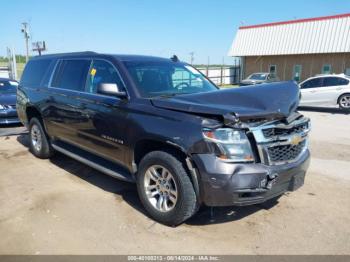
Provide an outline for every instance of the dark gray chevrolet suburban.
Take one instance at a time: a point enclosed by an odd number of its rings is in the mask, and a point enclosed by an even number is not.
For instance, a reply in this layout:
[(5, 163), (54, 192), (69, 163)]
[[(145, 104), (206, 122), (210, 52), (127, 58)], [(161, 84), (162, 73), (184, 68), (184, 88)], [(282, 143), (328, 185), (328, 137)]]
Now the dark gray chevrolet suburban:
[(33, 154), (40, 158), (48, 158), (58, 151), (116, 178), (136, 183), (140, 200), (151, 217), (160, 222), (169, 225), (178, 225), (193, 215), (201, 205), (214, 206), (249, 205), (263, 202), (281, 195), (287, 191), (293, 191), (303, 185), (305, 174), (309, 164), (308, 135), (310, 128), (309, 119), (296, 111), (299, 101), (299, 88), (294, 82), (280, 82), (260, 86), (220, 90), (209, 80), (193, 67), (178, 60), (176, 56), (170, 59), (145, 56), (100, 54), (91, 52), (39, 56), (31, 59), (26, 66), (17, 91), (17, 107), (19, 118), (29, 129), (30, 147)]

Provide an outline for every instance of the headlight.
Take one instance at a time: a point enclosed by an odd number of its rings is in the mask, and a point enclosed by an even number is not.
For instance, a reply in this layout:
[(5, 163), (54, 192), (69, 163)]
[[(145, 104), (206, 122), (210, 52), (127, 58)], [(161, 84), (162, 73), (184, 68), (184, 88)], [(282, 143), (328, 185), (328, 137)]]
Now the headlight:
[(223, 155), (218, 156), (223, 159), (231, 160), (235, 162), (250, 162), (254, 161), (254, 157), (252, 151), (250, 143), (246, 135), (243, 131), (231, 129), (232, 128), (220, 128), (215, 130), (207, 129), (203, 129), (203, 134), (205, 138), (216, 143), (223, 153)]
[(0, 110), (5, 109), (5, 107), (4, 106), (0, 104)]

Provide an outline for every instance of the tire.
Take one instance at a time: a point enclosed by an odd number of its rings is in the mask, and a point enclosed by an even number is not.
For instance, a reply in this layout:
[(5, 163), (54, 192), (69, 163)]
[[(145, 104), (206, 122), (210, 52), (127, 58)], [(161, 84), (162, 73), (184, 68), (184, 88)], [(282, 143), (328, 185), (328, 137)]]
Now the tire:
[(46, 133), (43, 128), (42, 122), (37, 118), (34, 117), (30, 120), (29, 125), (29, 138), (30, 150), (35, 156), (39, 158), (44, 159), (50, 158), (53, 154), (53, 149), (51, 146), (50, 142)]
[(338, 102), (340, 109), (345, 110), (350, 110), (350, 94), (344, 94), (339, 97)]
[(137, 177), (137, 186), (139, 197), (144, 207), (150, 216), (155, 220), (163, 224), (170, 226), (176, 226), (183, 222), (195, 214), (198, 209), (197, 197), (189, 176), (184, 167), (183, 163), (172, 154), (161, 151), (154, 151), (149, 153), (141, 160)]

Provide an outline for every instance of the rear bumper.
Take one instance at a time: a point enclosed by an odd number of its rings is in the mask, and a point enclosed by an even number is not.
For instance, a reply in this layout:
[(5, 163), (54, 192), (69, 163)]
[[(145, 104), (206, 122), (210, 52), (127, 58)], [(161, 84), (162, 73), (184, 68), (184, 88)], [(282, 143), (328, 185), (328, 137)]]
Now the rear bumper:
[(261, 164), (242, 164), (225, 162), (210, 154), (202, 154), (194, 155), (193, 159), (198, 169), (199, 174), (200, 198), (203, 203), (209, 206), (224, 206), (239, 205), (237, 206), (250, 205), (264, 202), (267, 200), (278, 196), (288, 191), (294, 191), (304, 184), (305, 175), (310, 161), (310, 155), (308, 149), (297, 162), (276, 166), (268, 166)]

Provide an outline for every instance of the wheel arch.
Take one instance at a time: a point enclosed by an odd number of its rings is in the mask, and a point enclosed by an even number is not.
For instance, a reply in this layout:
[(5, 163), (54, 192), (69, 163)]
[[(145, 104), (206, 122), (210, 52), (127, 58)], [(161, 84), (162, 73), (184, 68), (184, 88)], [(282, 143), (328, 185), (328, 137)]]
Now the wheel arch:
[(36, 117), (40, 119), (42, 122), (42, 117), (41, 113), (38, 109), (38, 108), (32, 105), (28, 105), (26, 108), (25, 112), (26, 112), (27, 123), (29, 124), (30, 120), (34, 117)]
[(138, 141), (137, 141), (134, 147), (133, 158), (134, 163), (138, 166), (140, 162), (145, 155), (153, 151), (163, 151), (174, 154), (175, 155), (184, 162), (188, 156), (184, 148), (172, 142), (168, 141), (167, 142), (161, 141), (154, 139), (143, 139)]
[(199, 181), (199, 176), (195, 162), (191, 158), (184, 148), (177, 144), (169, 141), (166, 142), (153, 139), (143, 139), (138, 141), (135, 145), (134, 150), (133, 165), (137, 165), (133, 168), (137, 171), (140, 162), (145, 155), (153, 151), (163, 151), (171, 154), (178, 158), (183, 164), (185, 169), (187, 172), (194, 187), (197, 199), (201, 204), (201, 198), (199, 186), (200, 182)]
[(340, 95), (339, 96), (337, 99), (337, 104), (339, 104), (340, 100), (341, 97), (345, 95), (349, 95), (350, 97), (350, 92), (346, 92), (344, 93), (343, 93)]

